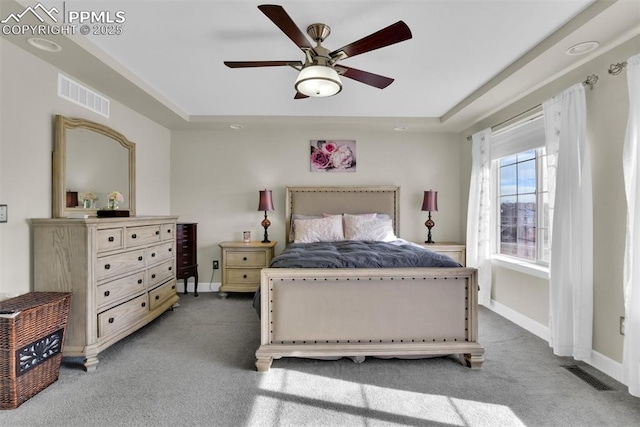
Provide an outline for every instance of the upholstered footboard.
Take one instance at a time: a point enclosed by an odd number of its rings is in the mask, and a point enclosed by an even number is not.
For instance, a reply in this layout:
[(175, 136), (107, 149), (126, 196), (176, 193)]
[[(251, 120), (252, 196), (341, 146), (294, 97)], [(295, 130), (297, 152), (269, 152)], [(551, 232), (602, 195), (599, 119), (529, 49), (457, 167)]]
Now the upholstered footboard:
[(412, 268), (408, 269), (263, 269), (261, 279), (261, 344), (256, 353), (258, 371), (268, 371), (274, 358), (289, 357), (332, 357), (349, 356), (362, 360), (365, 356), (418, 357), (422, 356), (456, 354), (471, 368), (480, 368), (483, 362), (484, 349), (477, 341), (477, 271), (470, 268)]

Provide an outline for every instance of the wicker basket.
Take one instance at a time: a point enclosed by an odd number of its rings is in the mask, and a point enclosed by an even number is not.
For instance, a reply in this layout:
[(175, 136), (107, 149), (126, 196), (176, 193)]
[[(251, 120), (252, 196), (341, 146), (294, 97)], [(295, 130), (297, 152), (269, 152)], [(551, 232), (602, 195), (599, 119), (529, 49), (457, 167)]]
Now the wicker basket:
[(32, 292), (0, 302), (0, 409), (14, 409), (33, 396), (57, 380), (59, 375), (64, 337), (71, 301), (71, 293), (55, 292)]

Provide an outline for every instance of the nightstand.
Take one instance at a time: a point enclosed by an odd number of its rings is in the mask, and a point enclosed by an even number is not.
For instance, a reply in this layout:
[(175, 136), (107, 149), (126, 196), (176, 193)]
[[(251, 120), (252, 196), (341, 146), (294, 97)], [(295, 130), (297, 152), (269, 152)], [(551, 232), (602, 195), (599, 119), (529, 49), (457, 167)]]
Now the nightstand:
[(225, 298), (228, 292), (255, 292), (260, 285), (261, 275), (261, 269), (269, 266), (270, 262), (274, 255), (274, 248), (277, 242), (273, 241), (269, 243), (253, 242), (246, 243), (241, 241), (228, 241), (218, 244), (222, 249), (222, 279), (219, 291), (221, 297)]
[(459, 263), (464, 267), (466, 264), (466, 245), (453, 242), (437, 242), (433, 244), (428, 244), (421, 242), (418, 244), (435, 252), (449, 256)]

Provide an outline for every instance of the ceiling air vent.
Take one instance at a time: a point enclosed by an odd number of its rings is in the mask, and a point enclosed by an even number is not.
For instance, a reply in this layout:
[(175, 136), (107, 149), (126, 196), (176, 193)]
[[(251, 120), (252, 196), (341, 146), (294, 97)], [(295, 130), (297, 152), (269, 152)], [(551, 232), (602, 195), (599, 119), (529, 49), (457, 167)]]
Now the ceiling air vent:
[(84, 107), (109, 119), (110, 103), (109, 99), (103, 96), (81, 84), (59, 73), (58, 78), (58, 95), (62, 98)]

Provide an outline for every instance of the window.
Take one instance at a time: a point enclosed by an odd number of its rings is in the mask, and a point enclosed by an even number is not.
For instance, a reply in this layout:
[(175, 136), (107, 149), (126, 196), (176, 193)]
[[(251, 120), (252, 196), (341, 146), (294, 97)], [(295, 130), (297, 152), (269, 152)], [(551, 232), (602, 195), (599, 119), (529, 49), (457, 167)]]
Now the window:
[(548, 190), (546, 177), (547, 159), (545, 149), (544, 126), (542, 114), (518, 123), (494, 134), (492, 140), (492, 153), (496, 192), (495, 229), (496, 242), (495, 254), (513, 257), (525, 262), (547, 265), (550, 257), (549, 244)]
[(501, 158), (496, 161), (498, 173), (498, 214), (496, 215), (498, 220), (497, 253), (504, 255), (520, 258), (534, 262), (548, 263), (549, 259), (548, 234), (548, 193), (546, 177), (546, 156), (544, 148), (524, 151), (516, 154)]

